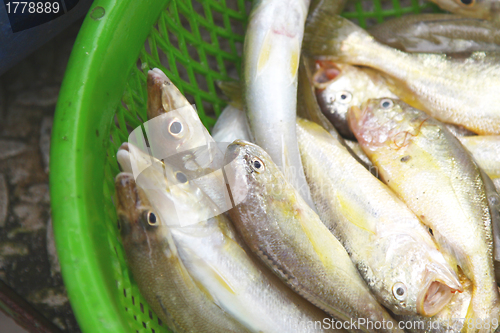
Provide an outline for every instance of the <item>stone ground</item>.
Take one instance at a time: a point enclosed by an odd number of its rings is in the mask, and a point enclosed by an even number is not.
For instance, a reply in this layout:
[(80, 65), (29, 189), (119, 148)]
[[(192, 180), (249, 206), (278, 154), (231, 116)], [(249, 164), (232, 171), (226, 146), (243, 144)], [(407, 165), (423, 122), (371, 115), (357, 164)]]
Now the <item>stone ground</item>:
[(55, 250), (50, 213), (49, 182), (49, 148), (52, 123), (59, 90), (71, 50), (82, 21), (78, 21), (65, 31), (0, 77), (0, 278), (52, 322), (66, 332), (80, 332), (69, 303), (63, 283)]

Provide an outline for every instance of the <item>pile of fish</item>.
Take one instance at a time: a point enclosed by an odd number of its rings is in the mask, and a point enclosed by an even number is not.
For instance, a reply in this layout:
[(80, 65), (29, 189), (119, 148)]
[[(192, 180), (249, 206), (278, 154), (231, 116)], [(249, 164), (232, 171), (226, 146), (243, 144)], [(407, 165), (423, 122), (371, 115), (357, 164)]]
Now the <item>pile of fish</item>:
[(116, 155), (122, 171), (115, 179), (118, 224), (131, 273), (152, 309), (175, 332), (495, 332), (500, 325), (500, 265), (500, 217), (500, 63), (497, 0), (435, 0), (446, 9), (456, 13), (412, 15), (397, 18), (365, 30), (339, 15), (345, 3), (341, 0), (269, 0), (255, 2), (245, 36), (241, 81), (219, 83), (229, 102), (209, 134), (194, 108), (159, 68), (148, 72), (148, 121), (131, 133)]

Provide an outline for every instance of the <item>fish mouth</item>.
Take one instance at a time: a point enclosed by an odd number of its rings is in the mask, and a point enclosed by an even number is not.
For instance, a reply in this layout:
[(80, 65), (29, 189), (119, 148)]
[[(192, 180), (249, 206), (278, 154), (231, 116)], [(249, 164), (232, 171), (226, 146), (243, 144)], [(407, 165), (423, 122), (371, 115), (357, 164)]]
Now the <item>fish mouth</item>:
[(245, 147), (250, 147), (255, 146), (254, 144), (247, 141), (241, 139), (237, 139), (227, 146), (225, 155), (224, 164), (225, 165), (226, 165), (232, 161), (238, 156), (241, 150), (247, 148)]
[(127, 213), (128, 217), (129, 216), (133, 215), (134, 211), (138, 207), (140, 199), (139, 198), (137, 186), (135, 182), (134, 176), (130, 173), (126, 172), (120, 172), (115, 178), (115, 187), (118, 201), (117, 204), (119, 210)]
[(420, 315), (429, 316), (433, 316), (440, 312), (450, 301), (454, 293), (464, 291), (456, 276), (454, 276), (452, 272), (445, 272), (441, 270), (439, 275), (434, 271), (430, 271), (427, 275), (425, 280), (425, 286), (417, 299), (417, 311)]
[(316, 89), (323, 90), (327, 88), (331, 83), (336, 80), (341, 73), (341, 69), (334, 63), (330, 61), (316, 60), (317, 71), (313, 74), (312, 81), (313, 84)]
[(162, 115), (171, 111), (179, 109), (186, 106), (191, 106), (187, 100), (167, 76), (159, 68), (155, 68), (152, 70), (148, 71), (148, 77), (147, 81), (148, 87), (148, 119), (150, 120), (158, 116)]
[(140, 219), (142, 215), (145, 211), (149, 211), (150, 203), (144, 191), (137, 184), (134, 179), (134, 177), (131, 173), (121, 172), (115, 178), (115, 187), (117, 200), (116, 202), (116, 206), (118, 218), (118, 227), (122, 236), (126, 237), (132, 233), (132, 238), (136, 238), (137, 234), (131, 230), (141, 226)]
[(236, 140), (227, 147), (224, 159), (224, 166), (223, 168), (228, 188), (229, 193), (232, 199), (233, 206), (236, 206), (245, 200), (249, 191), (247, 175), (248, 175), (248, 166), (246, 160), (244, 159), (247, 147), (252, 144), (243, 140)]
[(348, 119), (353, 119), (350, 121), (357, 121), (361, 118), (364, 113), (360, 107), (356, 106), (351, 106), (349, 109), (348, 115)]
[(128, 142), (124, 142), (119, 148), (119, 152), (121, 150), (130, 151), (129, 144)]
[(362, 106), (361, 108), (357, 106), (351, 106), (348, 111), (347, 114), (347, 122), (349, 126), (353, 133), (355, 133), (359, 131), (360, 124), (363, 118), (366, 113), (365, 110), (367, 109)]
[(240, 153), (241, 149), (246, 146), (252, 144), (248, 142), (247, 141), (238, 139), (238, 140), (233, 141), (232, 143), (227, 146), (224, 158), (224, 165), (227, 165), (231, 163)]
[[(350, 128), (360, 144), (368, 146), (384, 144), (386, 140), (378, 140), (384, 137), (384, 132), (378, 127), (382, 126), (375, 127), (377, 123), (373, 113), (374, 108), (373, 103), (368, 103), (372, 100), (362, 103), (361, 106), (351, 106), (347, 115), (347, 120)], [(376, 121), (369, 121), (373, 119)]]
[(371, 99), (362, 103), (358, 106), (352, 106), (349, 108), (348, 115), (348, 120), (351, 119), (351, 121), (361, 122), (367, 115), (373, 111), (373, 107), (371, 103), (370, 104)]
[(120, 146), (116, 155), (118, 163), (122, 172), (133, 173), (131, 162), (130, 153), (130, 147), (128, 142), (125, 142)]
[(147, 79), (148, 95), (148, 118), (151, 119), (166, 112), (163, 110), (162, 101), (162, 88), (165, 83), (166, 82), (170, 81), (162, 71), (157, 68), (152, 69), (154, 70), (149, 70)]
[(163, 84), (165, 84), (170, 81), (166, 75), (159, 69), (158, 68), (154, 68), (154, 69), (148, 71), (147, 83), (149, 88), (151, 89), (155, 88), (159, 91), (160, 91)]
[(122, 171), (133, 174), (137, 178), (146, 169), (156, 164), (161, 162), (155, 159), (147, 153), (143, 151), (133, 144), (126, 142), (120, 146), (116, 155), (119, 166)]

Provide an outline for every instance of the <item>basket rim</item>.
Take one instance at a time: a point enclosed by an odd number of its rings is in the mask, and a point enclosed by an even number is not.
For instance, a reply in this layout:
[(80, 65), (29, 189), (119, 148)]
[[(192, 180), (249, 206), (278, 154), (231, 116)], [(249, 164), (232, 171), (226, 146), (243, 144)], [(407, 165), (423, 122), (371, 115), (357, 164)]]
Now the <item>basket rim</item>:
[[(106, 272), (111, 269), (100, 257), (110, 253), (107, 236), (102, 231), (103, 226), (98, 224), (105, 220), (102, 185), (104, 181), (103, 171), (106, 155), (105, 148), (116, 107), (121, 99), (127, 80), (151, 29), (170, 0), (95, 0), (85, 18), (72, 50), (61, 88), (56, 108), (51, 139), (50, 166), (50, 193), (54, 235), (63, 278), (71, 305), (82, 332), (128, 332), (132, 327), (121, 317), (117, 307), (112, 305), (111, 281), (105, 281)], [(97, 7), (104, 7), (104, 16), (99, 17), (91, 12)]]

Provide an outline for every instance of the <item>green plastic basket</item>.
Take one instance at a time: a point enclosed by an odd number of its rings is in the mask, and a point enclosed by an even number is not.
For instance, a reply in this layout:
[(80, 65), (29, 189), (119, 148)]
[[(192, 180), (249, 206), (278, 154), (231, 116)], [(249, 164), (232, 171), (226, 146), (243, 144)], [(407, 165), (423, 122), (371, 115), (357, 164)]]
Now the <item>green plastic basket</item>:
[[(160, 67), (197, 108), (201, 119), (210, 128), (226, 103), (215, 85), (215, 80), (227, 80), (238, 76), (244, 31), (251, 3), (246, 0), (96, 0), (84, 22), (73, 49), (58, 101), (52, 136), (50, 181), (55, 237), (64, 280), (75, 315), (83, 332), (168, 332), (167, 328), (150, 309), (141, 295), (127, 267), (116, 224), (117, 218), (113, 202), (114, 192), (114, 178), (119, 171), (115, 154), (121, 143), (127, 141), (129, 132), (146, 120), (146, 75), (149, 68)], [(389, 17), (411, 12), (438, 11), (434, 5), (413, 0), (401, 4), (398, 0), (374, 1), (359, 1), (349, 3), (344, 15), (364, 27)]]

